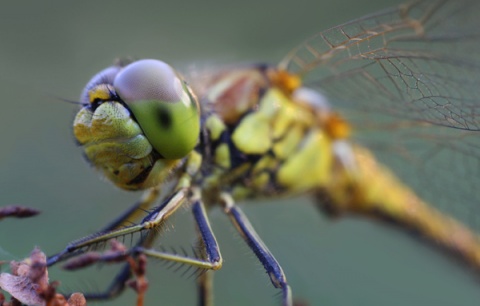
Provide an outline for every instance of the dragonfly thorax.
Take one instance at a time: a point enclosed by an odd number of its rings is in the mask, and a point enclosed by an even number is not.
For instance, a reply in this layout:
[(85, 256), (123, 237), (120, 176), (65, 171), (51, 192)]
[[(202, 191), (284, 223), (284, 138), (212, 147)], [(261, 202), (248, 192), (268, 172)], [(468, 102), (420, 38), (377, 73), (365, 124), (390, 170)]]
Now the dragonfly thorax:
[[(297, 193), (319, 188), (328, 180), (336, 157), (331, 147), (341, 133), (344, 138), (347, 132), (340, 133), (340, 121), (346, 126), (335, 114), (331, 113), (325, 99), (319, 93), (302, 87), (293, 80), (285, 80), (286, 73), (267, 66), (255, 66), (234, 70), (224, 71), (212, 77), (210, 83), (200, 95), (204, 123), (202, 142), (196, 149), (204, 156), (203, 166), (197, 181), (209, 198), (221, 190), (231, 192), (236, 199)], [(337, 118), (337, 128), (332, 130), (331, 126), (332, 118)]]

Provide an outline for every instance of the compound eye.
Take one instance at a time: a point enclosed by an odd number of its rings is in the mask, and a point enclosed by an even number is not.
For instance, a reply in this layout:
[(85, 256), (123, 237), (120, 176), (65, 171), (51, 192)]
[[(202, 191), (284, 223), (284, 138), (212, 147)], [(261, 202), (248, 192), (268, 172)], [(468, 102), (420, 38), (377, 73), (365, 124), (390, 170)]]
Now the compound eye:
[(121, 70), (116, 76), (113, 83), (116, 93), (126, 104), (135, 117), (145, 135), (157, 152), (167, 159), (177, 159), (186, 156), (197, 144), (200, 128), (200, 116), (198, 103), (182, 80), (178, 76), (174, 69), (164, 62), (150, 59), (133, 62)]
[(80, 97), (82, 104), (87, 105), (93, 103), (97, 98), (101, 100), (109, 100), (111, 92), (109, 91), (109, 87), (113, 82), (114, 78), (121, 68), (122, 67), (116, 66), (111, 66), (101, 71), (92, 77), (84, 88)]

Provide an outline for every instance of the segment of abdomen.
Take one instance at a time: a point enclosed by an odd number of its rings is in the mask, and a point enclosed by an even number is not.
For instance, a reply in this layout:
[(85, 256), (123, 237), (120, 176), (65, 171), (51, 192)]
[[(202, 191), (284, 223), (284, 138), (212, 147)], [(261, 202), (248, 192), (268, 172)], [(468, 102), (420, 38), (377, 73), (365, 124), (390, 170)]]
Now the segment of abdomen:
[(411, 231), (417, 232), (419, 236), (425, 238), (480, 268), (480, 237), (472, 230), (454, 218), (443, 213), (421, 199), (409, 188), (397, 178), (385, 167), (377, 162), (371, 152), (359, 146), (351, 146), (351, 151), (353, 162), (350, 168), (340, 167), (330, 175), (330, 180), (323, 190), (324, 199), (328, 199), (324, 204), (329, 206), (329, 209), (341, 214), (358, 214), (383, 220)]

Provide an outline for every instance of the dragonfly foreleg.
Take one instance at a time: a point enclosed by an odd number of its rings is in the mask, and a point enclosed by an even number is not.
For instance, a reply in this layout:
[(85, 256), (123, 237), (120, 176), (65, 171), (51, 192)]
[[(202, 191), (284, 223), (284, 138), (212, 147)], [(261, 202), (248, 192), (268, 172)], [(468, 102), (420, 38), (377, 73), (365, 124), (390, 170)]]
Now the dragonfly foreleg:
[[(204, 205), (198, 196), (198, 192), (192, 191), (193, 196), (189, 200), (192, 204), (192, 210), (196, 223), (202, 249), (202, 254), (205, 259), (193, 258), (187, 256), (155, 250), (152, 246), (154, 239), (159, 235), (160, 231), (152, 231), (141, 239), (133, 248), (128, 251), (131, 255), (135, 256), (141, 253), (153, 258), (190, 265), (205, 270), (216, 270), (221, 268), (223, 261), (216, 239), (210, 226)], [(126, 281), (132, 277), (131, 268), (129, 264), (125, 265), (105, 292), (84, 294), (88, 300), (105, 300), (110, 299), (118, 295), (124, 290)], [(163, 210), (162, 207), (167, 207), (170, 201), (155, 210), (145, 217), (144, 221), (148, 222), (148, 220), (155, 219), (155, 214)], [(207, 292), (205, 290), (205, 299), (202, 299), (199, 305), (205, 306), (210, 305), (212, 299), (207, 297), (210, 293), (210, 285)], [(199, 281), (208, 279), (204, 272), (200, 277)]]
[[(199, 190), (195, 189), (191, 191), (193, 195), (190, 200), (192, 201), (192, 210), (196, 223), (196, 229), (198, 233), (199, 246), (201, 247), (201, 254), (203, 258), (193, 258), (177, 254), (173, 254), (165, 252), (161, 252), (153, 249), (137, 248), (136, 251), (151, 257), (180, 263), (206, 270), (219, 270), (222, 266), (223, 260), (215, 237), (210, 225), (204, 205), (200, 198), (200, 194)], [(207, 306), (213, 304), (212, 291), (212, 275), (206, 271), (199, 275), (198, 282), (198, 286), (199, 298), (198, 305)]]
[(203, 203), (197, 195), (199, 193), (194, 190), (192, 200), (192, 212), (195, 219), (200, 240), (200, 244), (202, 247), (202, 259), (198, 258), (193, 258), (178, 254), (173, 254), (166, 252), (162, 252), (154, 249), (138, 248), (135, 251), (143, 253), (148, 256), (164, 260), (173, 261), (193, 266), (202, 269), (213, 270), (217, 270), (221, 268), (223, 261), (217, 242), (210, 225)]
[[(188, 192), (188, 188), (180, 188), (160, 206), (152, 211), (143, 219), (141, 223), (121, 228), (103, 232), (88, 236), (70, 243), (63, 251), (50, 257), (47, 261), (47, 265), (50, 266), (58, 262), (77, 255), (84, 253), (84, 249), (87, 249), (92, 246), (113, 239), (145, 230), (149, 230), (158, 227), (185, 202)], [(111, 224), (114, 228), (125, 222), (123, 221), (119, 222), (120, 218)], [(130, 216), (127, 213), (122, 216)], [(143, 198), (149, 198), (148, 196)], [(152, 196), (152, 201), (154, 200)]]
[(271, 280), (273, 286), (282, 290), (282, 304), (285, 306), (290, 306), (293, 304), (292, 299), (292, 295), (290, 287), (287, 282), (286, 277), (280, 265), (256, 232), (249, 220), (240, 208), (236, 206), (231, 196), (227, 194), (222, 194), (221, 198), (225, 213), (227, 214), (237, 230), (264, 267)]
[[(126, 227), (105, 233), (92, 238), (86, 238), (70, 244), (58, 257), (60, 260), (68, 257), (68, 251), (73, 252), (78, 249), (84, 248), (90, 245), (116, 238), (128, 234), (147, 229), (152, 229), (159, 226), (185, 202), (189, 192), (188, 188), (180, 188), (161, 205), (153, 210), (144, 218), (140, 224)], [(142, 235), (140, 239), (133, 248), (126, 252), (132, 256), (136, 256), (141, 253), (151, 257), (184, 263), (189, 263), (196, 260), (177, 255), (161, 252), (152, 249), (152, 244), (161, 231), (149, 231), (147, 235)], [(117, 275), (110, 285), (107, 290), (97, 293), (86, 293), (85, 297), (90, 300), (107, 300), (118, 296), (125, 288), (126, 281), (132, 277), (131, 266), (127, 263)], [(146, 195), (144, 199), (150, 198)], [(203, 269), (205, 265), (200, 264)]]
[(105, 232), (120, 228), (128, 224), (130, 220), (139, 220), (140, 215), (145, 213), (156, 201), (160, 194), (160, 189), (156, 187), (150, 189), (145, 192), (141, 199), (125, 211), (101, 230), (100, 232)]
[[(122, 268), (110, 285), (104, 292), (90, 293), (84, 294), (87, 300), (108, 300), (113, 298), (121, 294), (124, 290), (126, 286), (127, 281), (132, 277), (132, 271), (130, 263), (125, 263)], [(141, 237), (134, 248), (129, 252), (133, 255), (137, 255), (139, 253), (135, 250), (142, 248), (149, 248), (153, 243), (157, 237), (161, 233), (158, 231), (152, 231), (147, 235)]]

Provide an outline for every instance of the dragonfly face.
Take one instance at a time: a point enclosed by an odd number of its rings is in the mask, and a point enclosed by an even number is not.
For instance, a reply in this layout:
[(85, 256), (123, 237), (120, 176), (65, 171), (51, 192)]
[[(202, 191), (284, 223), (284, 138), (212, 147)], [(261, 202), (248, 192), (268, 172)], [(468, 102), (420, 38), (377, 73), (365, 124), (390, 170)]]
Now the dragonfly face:
[(74, 124), (74, 133), (79, 143), (83, 146), (88, 159), (119, 187), (127, 189), (143, 189), (157, 185), (169, 177), (172, 171), (182, 164), (181, 159), (189, 153), (197, 143), (199, 134), (200, 116), (198, 103), (187, 86), (170, 66), (162, 62), (154, 60), (142, 60), (130, 64), (124, 67), (116, 66), (105, 69), (93, 78), (87, 85), (82, 96), (83, 107), (76, 116)]

